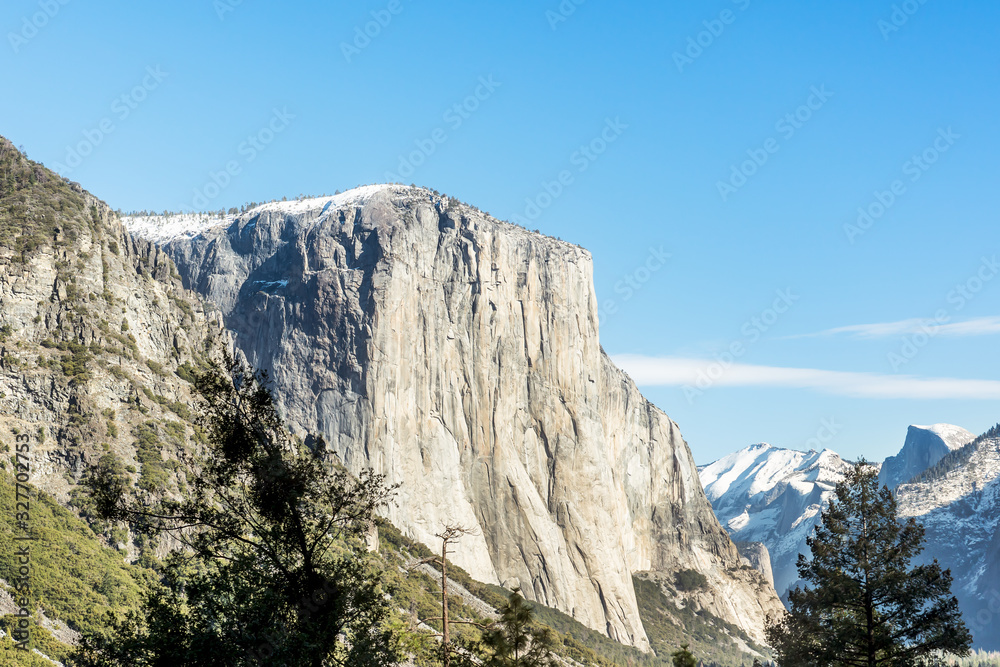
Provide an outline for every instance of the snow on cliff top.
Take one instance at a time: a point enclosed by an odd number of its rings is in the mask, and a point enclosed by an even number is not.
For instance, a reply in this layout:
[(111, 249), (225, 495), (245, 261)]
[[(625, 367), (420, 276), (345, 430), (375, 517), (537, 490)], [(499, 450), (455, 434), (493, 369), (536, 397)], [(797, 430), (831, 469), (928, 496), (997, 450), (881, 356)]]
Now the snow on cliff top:
[(163, 243), (178, 238), (193, 238), (207, 230), (218, 226), (231, 224), (235, 219), (235, 215), (220, 216), (216, 213), (183, 213), (183, 214), (143, 216), (123, 216), (122, 221), (127, 231), (134, 236), (149, 240), (155, 243)]
[(927, 426), (917, 425), (912, 425), (912, 428), (930, 431), (939, 437), (949, 449), (953, 451), (962, 447), (975, 439), (976, 436), (962, 427), (950, 424), (942, 423)]
[(228, 215), (220, 216), (216, 213), (186, 213), (169, 215), (135, 216), (124, 216), (122, 220), (127, 230), (135, 236), (159, 243), (164, 243), (179, 238), (194, 238), (208, 230), (220, 226), (229, 226), (238, 217), (252, 217), (264, 212), (273, 212), (287, 214), (301, 214), (316, 210), (324, 213), (349, 205), (365, 204), (371, 197), (380, 192), (389, 190), (399, 192), (411, 190), (411, 187), (394, 184), (377, 184), (358, 187), (336, 195), (287, 201), (279, 201), (262, 204), (238, 216)]
[(318, 209), (323, 210), (334, 209), (351, 204), (364, 204), (373, 196), (380, 192), (389, 190), (398, 192), (413, 190), (409, 187), (396, 184), (377, 184), (373, 185), (360, 186), (337, 195), (297, 200), (265, 203), (251, 210), (247, 214), (256, 214), (262, 212), (277, 212), (291, 214), (303, 213)]

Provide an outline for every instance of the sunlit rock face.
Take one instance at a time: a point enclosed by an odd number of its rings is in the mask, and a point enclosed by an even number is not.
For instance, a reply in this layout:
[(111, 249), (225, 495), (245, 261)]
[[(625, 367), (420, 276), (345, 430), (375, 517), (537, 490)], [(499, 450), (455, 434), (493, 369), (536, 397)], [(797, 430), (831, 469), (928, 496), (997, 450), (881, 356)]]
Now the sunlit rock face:
[(476, 531), (459, 542), (453, 559), (480, 580), (520, 586), (528, 597), (556, 608), (624, 643), (648, 649), (631, 579), (633, 572), (697, 569), (710, 581), (698, 604), (762, 641), (764, 617), (781, 609), (776, 595), (759, 572), (742, 566), (739, 553), (712, 513), (689, 450), (674, 422), (641, 395), (632, 381), (611, 363), (600, 347), (591, 255), (580, 247), (500, 222), (472, 207), (417, 187), (369, 186), (333, 197), (271, 204), (157, 239), (176, 262), (186, 284), (220, 306), (238, 347), (253, 364), (269, 370), (288, 421), (300, 432), (317, 432), (352, 471), (373, 467), (401, 486), (387, 517), (411, 536), (432, 546), (445, 525), (460, 525)]

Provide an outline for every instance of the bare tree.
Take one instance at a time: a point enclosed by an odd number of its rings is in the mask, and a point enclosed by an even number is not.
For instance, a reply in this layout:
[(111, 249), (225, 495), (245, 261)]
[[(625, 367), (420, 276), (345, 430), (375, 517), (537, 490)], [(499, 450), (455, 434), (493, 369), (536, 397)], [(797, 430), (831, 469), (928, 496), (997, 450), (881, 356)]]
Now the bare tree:
[(430, 618), (424, 620), (441, 620), (443, 628), (439, 636), (442, 638), (442, 661), (444, 667), (450, 667), (452, 654), (449, 623), (460, 623), (477, 625), (481, 624), (464, 621), (450, 621), (449, 616), (447, 590), (447, 559), (449, 552), (449, 545), (465, 535), (476, 535), (475, 529), (453, 524), (448, 524), (443, 531), (434, 535), (442, 541), (440, 557), (432, 556), (418, 561), (415, 565), (428, 563), (440, 565), (441, 571), (442, 616), (438, 618)]

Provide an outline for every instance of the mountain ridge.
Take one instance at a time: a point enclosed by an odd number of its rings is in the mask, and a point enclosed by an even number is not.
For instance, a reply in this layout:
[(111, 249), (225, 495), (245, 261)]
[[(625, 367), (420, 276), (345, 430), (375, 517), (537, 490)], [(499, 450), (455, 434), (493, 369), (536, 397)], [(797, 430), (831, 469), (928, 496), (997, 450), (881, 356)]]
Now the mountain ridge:
[[(953, 588), (978, 647), (996, 650), (1000, 645), (994, 637), (1000, 637), (1000, 443), (1000, 424), (978, 437), (950, 423), (926, 426), (910, 425), (901, 451), (881, 465), (880, 481), (888, 485), (904, 477), (894, 488), (901, 518), (916, 518), (925, 527), (927, 542), (918, 562), (929, 562), (935, 558), (956, 577)], [(807, 537), (832, 496), (832, 484), (839, 480), (849, 462), (826, 468), (826, 488), (808, 487), (801, 478), (806, 470), (813, 470), (821, 454), (774, 448), (769, 445), (752, 445), (699, 469), (701, 477), (719, 519), (736, 540), (761, 541), (771, 552), (776, 588), (782, 596), (798, 582), (793, 563), (798, 553), (808, 554)], [(830, 463), (836, 454), (826, 450)]]
[(715, 513), (737, 542), (762, 542), (769, 552), (775, 588), (781, 596), (799, 580), (795, 564), (807, 537), (820, 519), (820, 512), (832, 496), (836, 483), (842, 480), (849, 464), (830, 449), (805, 452), (759, 443), (745, 448), (699, 468), (699, 475)]

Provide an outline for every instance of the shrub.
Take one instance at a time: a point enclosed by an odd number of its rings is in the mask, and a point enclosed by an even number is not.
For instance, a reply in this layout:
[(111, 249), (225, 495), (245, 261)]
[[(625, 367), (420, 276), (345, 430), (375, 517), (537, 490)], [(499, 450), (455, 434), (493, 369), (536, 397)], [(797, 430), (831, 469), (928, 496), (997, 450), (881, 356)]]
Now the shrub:
[(678, 590), (683, 591), (695, 591), (704, 588), (707, 584), (707, 578), (701, 573), (692, 569), (682, 569), (675, 574), (675, 584)]

